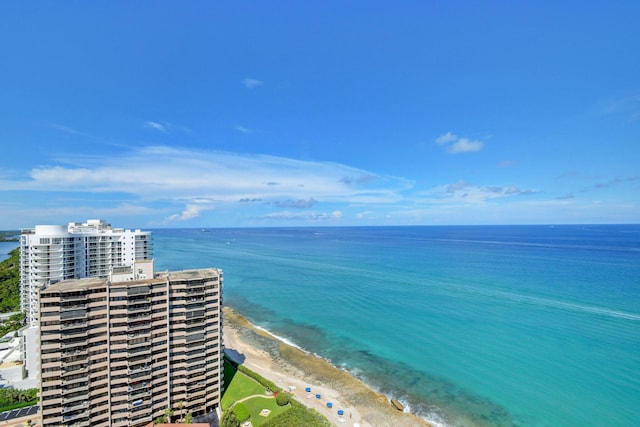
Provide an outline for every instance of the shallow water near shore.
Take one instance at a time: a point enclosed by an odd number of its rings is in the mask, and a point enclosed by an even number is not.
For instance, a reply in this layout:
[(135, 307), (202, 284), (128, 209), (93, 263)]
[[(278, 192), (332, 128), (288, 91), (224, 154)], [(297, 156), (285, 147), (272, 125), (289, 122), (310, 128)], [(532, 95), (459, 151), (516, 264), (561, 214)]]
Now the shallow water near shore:
[(640, 417), (640, 273), (640, 226), (508, 226), (500, 227), (407, 227), (227, 229), (154, 230), (156, 268), (169, 270), (215, 266), (225, 270), (224, 303), (262, 327), (356, 375), (376, 389), (407, 404), (411, 411), (429, 420), (452, 426), (497, 426), (634, 425)]

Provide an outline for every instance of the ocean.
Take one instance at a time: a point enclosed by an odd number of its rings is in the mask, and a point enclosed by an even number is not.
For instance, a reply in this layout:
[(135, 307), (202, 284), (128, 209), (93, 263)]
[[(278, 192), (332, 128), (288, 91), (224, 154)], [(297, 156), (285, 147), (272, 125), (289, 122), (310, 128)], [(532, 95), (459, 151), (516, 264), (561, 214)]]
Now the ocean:
[(640, 225), (476, 226), (202, 229), (154, 230), (154, 253), (157, 271), (210, 267), (224, 269), (224, 302), (255, 324), (310, 352), (318, 354), (350, 372), (380, 392), (403, 401), (412, 412), (441, 426), (640, 426)]
[(21, 243), (17, 242), (0, 242), (0, 261), (2, 261), (9, 258), (9, 252), (19, 247)]

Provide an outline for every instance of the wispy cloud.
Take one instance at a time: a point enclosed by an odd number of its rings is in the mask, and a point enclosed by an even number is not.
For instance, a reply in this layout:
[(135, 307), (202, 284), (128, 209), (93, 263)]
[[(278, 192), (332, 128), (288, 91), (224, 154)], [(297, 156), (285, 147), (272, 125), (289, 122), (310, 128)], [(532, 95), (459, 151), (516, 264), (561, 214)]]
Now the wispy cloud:
[(601, 115), (622, 115), (627, 117), (629, 121), (635, 121), (640, 119), (640, 91), (635, 91), (619, 97), (600, 102), (597, 108)]
[(160, 131), (160, 132), (167, 133), (168, 131), (166, 127), (162, 124), (157, 122), (151, 121), (147, 121), (145, 124), (148, 128)]
[(458, 137), (450, 132), (450, 131), (445, 134), (439, 136), (435, 141), (437, 144), (442, 145), (451, 142), (457, 141)]
[(531, 189), (522, 189), (516, 186), (479, 186), (473, 185), (463, 180), (452, 183), (435, 187), (428, 191), (421, 193), (426, 197), (429, 202), (437, 203), (457, 201), (467, 204), (482, 203), (488, 200), (514, 196), (532, 195), (539, 192)]
[(283, 221), (292, 221), (319, 222), (324, 222), (334, 220), (340, 220), (343, 216), (343, 212), (338, 210), (331, 212), (290, 212), (286, 211), (267, 214), (262, 216), (260, 219), (276, 220)]
[[(274, 156), (193, 150), (159, 146), (150, 146), (120, 153), (112, 157), (99, 156), (65, 157), (65, 162), (31, 169), (29, 180), (0, 179), (0, 186), (6, 190), (28, 191), (102, 193), (127, 194), (134, 200), (163, 203), (170, 206), (183, 205), (180, 211), (169, 215), (168, 220), (188, 220), (222, 205), (230, 206), (242, 202), (246, 205), (280, 208), (304, 209), (322, 203), (362, 204), (366, 203), (389, 204), (403, 198), (402, 193), (412, 188), (413, 183), (406, 179), (380, 175), (339, 163), (306, 161)], [(344, 182), (344, 176), (373, 177), (357, 179), (358, 185)], [(262, 204), (247, 203), (262, 200)]]
[(243, 133), (251, 133), (253, 132), (249, 129), (245, 127), (238, 125), (237, 125), (233, 128), (236, 130)]
[(143, 123), (146, 128), (161, 132), (167, 134), (173, 133), (174, 134), (191, 134), (191, 129), (185, 126), (177, 125), (170, 122), (164, 121), (147, 121)]
[(282, 201), (276, 201), (271, 204), (281, 208), (288, 208), (307, 209), (312, 207), (318, 203), (316, 199), (311, 198), (307, 199), (290, 200)]
[(50, 123), (47, 125), (51, 128), (71, 136), (88, 136), (88, 135), (72, 127), (59, 124), (55, 123)]
[(263, 85), (263, 81), (251, 78), (246, 78), (242, 80), (242, 84), (247, 88), (249, 89), (253, 89)]
[(640, 181), (640, 176), (632, 176), (628, 177), (616, 177), (612, 179), (594, 184), (585, 190), (592, 189), (603, 189), (617, 186), (623, 184), (633, 182)]
[(436, 144), (441, 145), (446, 145), (448, 153), (454, 154), (480, 151), (484, 146), (484, 142), (477, 140), (472, 140), (464, 137), (460, 137), (448, 131), (446, 134), (441, 135), (435, 139)]
[(575, 198), (576, 197), (572, 194), (564, 194), (566, 195), (556, 197), (554, 200), (570, 200)]

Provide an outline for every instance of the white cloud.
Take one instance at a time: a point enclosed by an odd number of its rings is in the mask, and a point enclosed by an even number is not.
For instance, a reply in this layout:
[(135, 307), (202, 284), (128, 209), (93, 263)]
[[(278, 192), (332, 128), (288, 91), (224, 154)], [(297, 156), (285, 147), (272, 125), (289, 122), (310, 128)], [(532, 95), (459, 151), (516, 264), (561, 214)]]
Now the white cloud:
[(324, 212), (317, 212), (313, 211), (305, 212), (294, 212), (283, 211), (279, 212), (271, 213), (258, 218), (260, 219), (284, 221), (308, 221), (313, 222), (336, 221), (341, 220), (343, 215), (341, 211), (334, 211), (330, 213)]
[(369, 217), (373, 215), (374, 213), (375, 212), (370, 210), (368, 211), (361, 212), (356, 214), (356, 218), (359, 219), (364, 219)]
[(459, 137), (451, 132), (447, 132), (447, 133), (439, 136), (435, 141), (439, 145), (448, 145), (447, 151), (452, 154), (456, 154), (460, 153), (480, 151), (484, 147), (484, 143), (479, 140), (472, 140), (463, 137)]
[(67, 126), (55, 123), (51, 123), (48, 125), (52, 128), (64, 133), (68, 135), (79, 136), (88, 136), (74, 128)]
[[(267, 204), (285, 200), (300, 207), (314, 203), (377, 203), (386, 204), (395, 202), (403, 197), (401, 193), (411, 188), (414, 184), (406, 179), (380, 175), (338, 163), (306, 161), (274, 156), (191, 150), (160, 146), (153, 146), (120, 153), (112, 157), (100, 156), (83, 156), (76, 158), (71, 155), (65, 156), (65, 163), (40, 167), (32, 170), (29, 179), (23, 180), (0, 179), (0, 187), (9, 190), (60, 192), (112, 193), (126, 194), (146, 200), (172, 201), (186, 205), (193, 204), (200, 207), (192, 207), (179, 214), (182, 219), (201, 211), (203, 203), (195, 203), (201, 198), (217, 203), (236, 203), (240, 200), (262, 200)], [(347, 182), (342, 179), (346, 176), (369, 177)]]
[(147, 128), (168, 134), (184, 134), (189, 135), (192, 133), (191, 129), (185, 126), (178, 125), (165, 121), (160, 122), (158, 121), (146, 121), (143, 125)]
[(199, 216), (204, 211), (209, 210), (213, 208), (212, 206), (207, 206), (200, 204), (187, 204), (185, 208), (181, 214), (174, 214), (168, 217), (168, 220), (171, 221), (179, 220), (183, 221), (195, 218)]
[(513, 196), (529, 195), (538, 193), (538, 191), (530, 189), (521, 189), (516, 186), (475, 186), (463, 180), (454, 183), (438, 186), (420, 194), (424, 197), (423, 202), (438, 204), (447, 203), (478, 204), (483, 203), (489, 200)]
[(240, 132), (245, 133), (249, 133), (253, 132), (249, 129), (239, 125), (238, 125), (234, 127), (234, 129)]
[(480, 151), (483, 148), (484, 144), (483, 142), (476, 140), (470, 140), (466, 138), (461, 138), (456, 142), (450, 146), (449, 151), (451, 153), (459, 153)]
[(242, 84), (247, 88), (249, 89), (253, 89), (262, 85), (263, 85), (263, 81), (251, 78), (246, 78), (242, 80)]
[(152, 121), (148, 121), (144, 124), (149, 128), (154, 129), (165, 133), (167, 132), (167, 128), (162, 124), (157, 122)]
[(457, 136), (453, 134), (450, 131), (440, 136), (436, 139), (436, 143), (440, 145), (442, 145), (451, 142), (455, 141), (459, 138)]

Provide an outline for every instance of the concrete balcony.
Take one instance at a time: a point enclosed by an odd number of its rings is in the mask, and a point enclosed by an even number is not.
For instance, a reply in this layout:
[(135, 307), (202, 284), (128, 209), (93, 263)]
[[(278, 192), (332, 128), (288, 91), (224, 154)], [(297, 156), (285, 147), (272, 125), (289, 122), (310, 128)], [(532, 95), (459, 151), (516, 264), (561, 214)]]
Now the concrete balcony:
[[(66, 395), (78, 392), (83, 392), (87, 393), (89, 390), (89, 386), (87, 382), (81, 383), (83, 382), (75, 382), (77, 383), (70, 382), (65, 386), (65, 382), (61, 382), (63, 387), (60, 391), (61, 396), (66, 396)], [(86, 378), (83, 379), (86, 381)]]
[(66, 294), (62, 293), (60, 297), (61, 302), (69, 302), (86, 300), (89, 296), (85, 294)]
[(83, 347), (87, 347), (88, 343), (87, 339), (82, 339), (84, 340), (68, 341), (64, 341), (60, 343), (60, 347), (63, 351), (63, 355), (65, 351), (69, 351), (76, 348)]
[(75, 404), (81, 404), (85, 401), (87, 400), (87, 396), (83, 393), (72, 397), (67, 397), (62, 399), (62, 405), (65, 406), (72, 406)]
[(63, 415), (69, 413), (74, 412), (85, 409), (88, 407), (88, 402), (89, 401), (85, 400), (84, 401), (74, 402), (73, 404), (67, 405), (63, 405), (61, 412)]
[(150, 372), (152, 368), (150, 364), (144, 364), (146, 365), (139, 366), (128, 370), (128, 375), (134, 375), (139, 374), (145, 372)]
[(88, 418), (89, 416), (89, 412), (90, 411), (86, 410), (81, 412), (73, 414), (67, 415), (63, 415), (63, 421), (66, 423), (70, 423), (74, 421), (79, 421), (83, 418)]
[(128, 323), (132, 323), (144, 320), (149, 320), (151, 317), (150, 308), (147, 313), (141, 312), (141, 314), (136, 314), (138, 315), (128, 317), (127, 321)]
[(86, 328), (86, 327), (89, 323), (85, 320), (76, 320), (72, 321), (65, 321), (61, 322), (60, 326), (60, 330), (63, 331), (76, 328)]
[(88, 354), (88, 349), (87, 347), (81, 348), (76, 348), (72, 346), (71, 348), (67, 349), (64, 350), (66, 351), (62, 351), (62, 358), (64, 359), (68, 357), (79, 356)]
[[(62, 386), (69, 391), (74, 390), (74, 391), (78, 391), (77, 389), (82, 387), (79, 386), (86, 386), (88, 390), (88, 381), (87, 383), (88, 378), (84, 375), (83, 377), (67, 379), (63, 379), (62, 382)], [(75, 385), (78, 387), (73, 387)]]
[(127, 309), (127, 314), (132, 315), (130, 314), (142, 313), (146, 313), (151, 311), (151, 304), (143, 304), (145, 305), (141, 305), (129, 306)]

